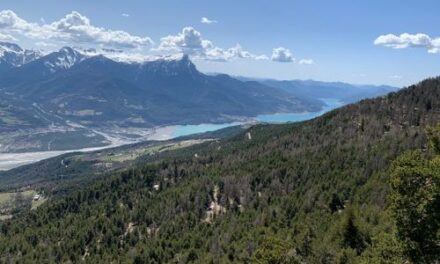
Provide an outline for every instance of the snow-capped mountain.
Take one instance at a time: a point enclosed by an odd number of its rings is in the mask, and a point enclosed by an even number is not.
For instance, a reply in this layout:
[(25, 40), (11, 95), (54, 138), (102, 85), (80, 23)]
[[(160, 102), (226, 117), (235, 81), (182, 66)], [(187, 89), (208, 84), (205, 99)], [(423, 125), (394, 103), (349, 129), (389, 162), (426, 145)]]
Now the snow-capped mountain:
[(68, 47), (64, 47), (58, 51), (53, 52), (41, 58), (40, 59), (39, 63), (41, 63), (52, 72), (55, 72), (59, 70), (65, 70), (84, 60), (84, 59), (88, 57), (84, 55), (78, 51), (72, 48)]
[(22, 49), (19, 45), (12, 43), (4, 42), (0, 42), (0, 65), (3, 65), (5, 67), (19, 67), (23, 65), (33, 61), (41, 57), (42, 57), (42, 52), (35, 50)]
[[(0, 85), (5, 93), (12, 95), (20, 106), (38, 105), (37, 111), (54, 114), (54, 120), (68, 120), (93, 126), (113, 124), (128, 126), (154, 126), (168, 124), (233, 121), (237, 116), (254, 116), (259, 114), (283, 111), (308, 111), (319, 110), (321, 103), (313, 101), (304, 101), (299, 98), (295, 98), (280, 89), (269, 87), (256, 82), (242, 82), (226, 75), (216, 76), (209, 76), (199, 72), (188, 56), (164, 57), (156, 60), (130, 61), (122, 61), (107, 57), (97, 52), (85, 52), (80, 49), (65, 47), (58, 51), (50, 53), (23, 65), (9, 69), (7, 73), (0, 75)], [(10, 46), (10, 49), (20, 50), (19, 46)]]
[[(42, 55), (31, 57), (31, 51), (23, 50), (23, 55), (28, 54), (28, 57), (20, 64), (15, 64), (13, 65), (5, 63), (5, 67), (0, 67), (0, 71), (4, 73), (4, 77), (0, 79), (0, 84), (4, 85), (4, 86), (13, 84), (14, 85), (32, 82), (41, 81), (59, 72), (65, 71), (89, 57), (71, 47), (64, 47), (57, 51), (42, 56)], [(14, 44), (9, 44), (8, 47), (10, 51), (5, 52), (5, 54), (14, 54), (23, 49)]]
[(23, 49), (17, 44), (5, 42), (0, 42), (0, 66), (2, 70), (20, 67), (36, 69), (40, 67), (46, 71), (45, 75), (56, 72), (60, 70), (65, 70), (80, 62), (89, 56), (79, 50), (74, 49), (70, 47), (64, 47), (57, 51), (51, 52), (47, 54), (43, 54), (41, 51), (35, 50)]
[(103, 57), (119, 63), (133, 64), (145, 69), (151, 73), (158, 72), (165, 72), (172, 76), (182, 65), (181, 61), (186, 63), (186, 69), (195, 72), (195, 67), (190, 61), (188, 56), (183, 54), (168, 55), (164, 56), (126, 53), (120, 50), (104, 49), (100, 50), (88, 48), (74, 47), (64, 47), (58, 50), (44, 53), (37, 50), (25, 49), (14, 43), (4, 42), (0, 42), (0, 64), (6, 65), (10, 68), (23, 66), (27, 64), (39, 64), (43, 66), (53, 73), (61, 70), (65, 70), (88, 58), (97, 57)]

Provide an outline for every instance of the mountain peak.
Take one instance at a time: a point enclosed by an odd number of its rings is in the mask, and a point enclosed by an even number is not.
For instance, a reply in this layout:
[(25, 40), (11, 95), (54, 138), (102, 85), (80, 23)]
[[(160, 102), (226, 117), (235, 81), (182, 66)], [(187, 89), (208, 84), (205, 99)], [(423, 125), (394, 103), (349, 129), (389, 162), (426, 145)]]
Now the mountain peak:
[(0, 64), (7, 65), (7, 67), (18, 67), (35, 60), (42, 56), (41, 52), (34, 50), (29, 50), (21, 48), (19, 45), (13, 43), (5, 42), (0, 42)]
[(178, 62), (179, 66), (188, 71), (193, 72), (197, 72), (196, 66), (195, 65), (190, 58), (188, 54), (183, 54), (180, 60), (178, 60)]
[(145, 61), (141, 66), (144, 71), (152, 73), (157, 73), (164, 76), (175, 76), (179, 75), (186, 74), (194, 75), (199, 73), (196, 67), (190, 59), (188, 55), (172, 55), (174, 56), (165, 57), (150, 61)]
[(74, 49), (70, 47), (66, 46), (64, 47), (63, 47), (58, 51), (61, 53), (68, 54), (72, 54), (79, 53)]
[(193, 63), (190, 59), (188, 54), (184, 54), (180, 60), (181, 65), (182, 65), (189, 68), (194, 69), (195, 69), (195, 65)]
[(51, 53), (46, 56), (42, 58), (44, 60), (44, 64), (54, 72), (58, 70), (59, 69), (67, 69), (71, 67), (77, 63), (80, 62), (86, 58), (83, 54), (74, 49), (70, 47), (64, 47), (59, 50), (59, 51)]
[(18, 45), (14, 43), (6, 42), (0, 42), (0, 52), (7, 52), (5, 51), (12, 52), (23, 52), (23, 49)]
[(184, 62), (191, 62), (191, 61), (188, 54), (183, 54), (181, 58), (181, 61)]

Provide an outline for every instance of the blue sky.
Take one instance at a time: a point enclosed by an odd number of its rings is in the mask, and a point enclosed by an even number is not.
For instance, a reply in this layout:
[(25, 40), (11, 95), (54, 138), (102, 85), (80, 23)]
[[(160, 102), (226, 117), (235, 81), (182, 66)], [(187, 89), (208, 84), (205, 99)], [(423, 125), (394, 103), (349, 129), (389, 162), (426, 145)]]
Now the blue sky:
[[(252, 77), (286, 79), (311, 79), (327, 81), (343, 81), (352, 83), (389, 84), (399, 86), (409, 85), (425, 78), (440, 75), (440, 62), (439, 1), (370, 1), (332, 1), (324, 0), (292, 1), (224, 0), (220, 1), (174, 0), (149, 1), (143, 0), (118, 1), (80, 0), (71, 1), (47, 0), (32, 1), (14, 0), (1, 0), (0, 10), (10, 10), (18, 17), (26, 22), (25, 26), (6, 27), (0, 20), (0, 33), (3, 38), (13, 37), (18, 43), (28, 48), (54, 49), (64, 45), (84, 46), (120, 49), (128, 53), (150, 55), (166, 55), (182, 52), (190, 54), (200, 70), (207, 72), (218, 72)], [(78, 36), (64, 28), (54, 33), (54, 22), (58, 22), (57, 26), (63, 25), (61, 20), (76, 10), (81, 18), (87, 18), (95, 35)], [(124, 31), (126, 35), (119, 37), (114, 30)], [(201, 22), (202, 17), (212, 20), (210, 24)], [(38, 29), (28, 29), (34, 25)]]

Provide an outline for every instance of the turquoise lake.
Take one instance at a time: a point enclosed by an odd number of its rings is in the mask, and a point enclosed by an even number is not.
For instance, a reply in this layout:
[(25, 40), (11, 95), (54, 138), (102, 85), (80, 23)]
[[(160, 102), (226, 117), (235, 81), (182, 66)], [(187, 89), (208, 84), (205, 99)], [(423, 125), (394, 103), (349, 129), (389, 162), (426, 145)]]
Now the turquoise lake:
[[(322, 100), (325, 104), (321, 111), (316, 112), (296, 113), (268, 114), (270, 115), (260, 115), (254, 118), (256, 122), (273, 123), (278, 123), (297, 122), (312, 119), (341, 106), (344, 104), (340, 100), (328, 98), (323, 98), (319, 100)], [(213, 131), (231, 126), (243, 124), (238, 122), (233, 123), (215, 124), (182, 125), (176, 126), (173, 132), (172, 137), (177, 137), (206, 132)]]

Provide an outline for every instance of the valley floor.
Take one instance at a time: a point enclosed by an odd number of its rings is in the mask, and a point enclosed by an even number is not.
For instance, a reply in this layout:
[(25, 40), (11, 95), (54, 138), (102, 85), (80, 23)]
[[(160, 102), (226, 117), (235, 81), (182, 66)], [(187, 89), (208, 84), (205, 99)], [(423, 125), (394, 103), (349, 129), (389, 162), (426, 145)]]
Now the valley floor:
[[(5, 151), (0, 144), (0, 171), (9, 170), (21, 166), (34, 163), (39, 161), (67, 153), (78, 152), (88, 152), (116, 147), (148, 140), (168, 140), (173, 138), (212, 131), (236, 125), (241, 125), (247, 123), (263, 122), (274, 123), (296, 122), (311, 119), (343, 105), (343, 102), (335, 99), (321, 99), (326, 105), (321, 111), (308, 113), (290, 113), (266, 115), (261, 115), (247, 121), (218, 124), (177, 125), (152, 128), (153, 129), (131, 128), (115, 129), (111, 132), (105, 132), (102, 130), (90, 129), (74, 123), (67, 124), (73, 129), (91, 130), (89, 132), (101, 137), (102, 138), (101, 145), (90, 147), (86, 147), (62, 150), (52, 150), (48, 147), (46, 151)], [(48, 146), (53, 142), (49, 139)]]

